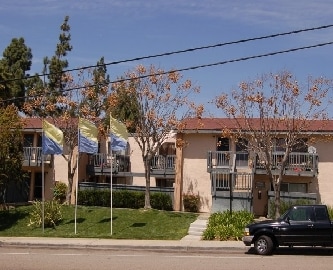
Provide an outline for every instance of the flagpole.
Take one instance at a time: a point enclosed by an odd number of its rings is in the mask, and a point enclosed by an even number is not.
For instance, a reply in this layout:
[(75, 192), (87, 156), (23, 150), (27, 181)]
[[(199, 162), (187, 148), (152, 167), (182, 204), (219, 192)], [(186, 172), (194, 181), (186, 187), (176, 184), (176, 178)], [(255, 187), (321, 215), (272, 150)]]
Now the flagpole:
[(74, 216), (75, 224), (75, 234), (77, 234), (77, 205), (78, 189), (78, 181), (79, 171), (78, 173), (79, 166), (79, 162), (80, 148), (79, 150), (80, 144), (80, 133), (79, 124), (78, 127), (78, 145), (77, 152), (78, 150), (77, 157), (77, 161), (76, 159), (77, 165), (77, 176), (75, 188), (75, 218)]
[[(44, 192), (45, 188), (44, 189), (45, 184), (44, 173), (44, 160), (43, 147), (41, 152), (42, 164), (42, 230), (44, 234), (45, 222), (45, 205), (44, 207), (45, 201), (45, 196)], [(44, 140), (44, 128), (42, 131), (42, 140)], [(38, 160), (37, 161), (38, 163)]]
[[(111, 216), (110, 223), (111, 236), (113, 233), (113, 225), (112, 227), (113, 221), (113, 213), (112, 209), (113, 199), (113, 189), (112, 185), (113, 179), (113, 172), (112, 174), (113, 168), (113, 163), (112, 146), (112, 138), (111, 133), (110, 134), (110, 150), (111, 160), (111, 164), (110, 169), (111, 167), (110, 174), (110, 206)], [(110, 132), (111, 132), (111, 124), (110, 126)], [(110, 119), (110, 124), (111, 122), (111, 117)]]

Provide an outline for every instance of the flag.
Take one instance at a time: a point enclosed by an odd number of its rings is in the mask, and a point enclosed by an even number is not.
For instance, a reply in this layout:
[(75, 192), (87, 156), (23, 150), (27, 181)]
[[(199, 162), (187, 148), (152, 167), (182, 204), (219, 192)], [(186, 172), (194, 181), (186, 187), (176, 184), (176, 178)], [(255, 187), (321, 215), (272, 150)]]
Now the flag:
[(42, 144), (42, 154), (46, 155), (49, 154), (62, 154), (63, 152), (63, 140), (64, 142), (63, 132), (59, 129), (50, 123), (43, 119), (42, 124), (43, 131)]
[(98, 130), (94, 123), (91, 122), (85, 119), (79, 118), (79, 152), (83, 152), (93, 154), (98, 152), (98, 140), (97, 136), (98, 134)]
[(110, 119), (111, 137), (111, 146), (112, 150), (118, 151), (126, 149), (127, 146), (128, 134), (126, 126), (122, 123), (119, 122), (110, 115)]

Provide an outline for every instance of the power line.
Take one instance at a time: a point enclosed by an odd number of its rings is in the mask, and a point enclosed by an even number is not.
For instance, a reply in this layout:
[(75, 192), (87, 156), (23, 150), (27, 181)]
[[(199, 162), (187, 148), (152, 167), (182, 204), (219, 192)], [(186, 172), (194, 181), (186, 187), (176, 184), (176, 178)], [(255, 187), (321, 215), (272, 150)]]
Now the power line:
[(168, 52), (157, 54), (139, 57), (123, 60), (115, 61), (103, 64), (98, 65), (92, 65), (76, 68), (65, 70), (61, 72), (53, 73), (36, 74), (23, 78), (7, 79), (9, 80), (0, 81), (0, 83), (4, 83), (9, 82), (29, 79), (35, 77), (40, 77), (76, 71), (105, 66), (114, 65), (148, 59), (178, 54), (197, 51), (198, 50), (208, 49), (225, 46), (232, 45), (249, 42), (258, 40), (262, 40), (272, 38), (289, 35), (312, 31), (325, 29), (333, 27), (333, 23), (328, 25), (325, 25), (317, 27), (308, 28), (286, 32), (273, 34), (264, 36), (245, 39), (242, 39), (235, 41), (220, 43), (214, 45), (210, 45), (198, 47), (175, 51)]
[[(150, 74), (139, 76), (135, 79), (141, 79), (146, 78), (157, 75), (163, 75), (175, 72), (180, 72), (210, 67), (232, 63), (250, 60), (258, 58), (273, 56), (281, 54), (294, 52), (314, 48), (321, 47), (333, 44), (333, 41), (329, 42), (306, 46), (294, 48), (262, 54), (245, 57), (228, 60), (207, 64), (172, 70), (161, 72), (157, 74)], [(3, 102), (9, 101), (13, 101), (21, 99), (37, 97), (43, 95), (41, 94), (25, 97), (20, 97), (4, 100)], [(75, 87), (63, 90), (59, 93), (71, 92), (69, 91), (80, 90), (85, 88), (88, 86), (81, 86), (79, 87)], [(130, 78), (118, 79), (120, 80), (111, 81), (107, 84), (129, 81), (133, 79)], [(93, 87), (103, 85), (106, 83), (101, 83), (99, 84), (92, 84), (88, 87)]]

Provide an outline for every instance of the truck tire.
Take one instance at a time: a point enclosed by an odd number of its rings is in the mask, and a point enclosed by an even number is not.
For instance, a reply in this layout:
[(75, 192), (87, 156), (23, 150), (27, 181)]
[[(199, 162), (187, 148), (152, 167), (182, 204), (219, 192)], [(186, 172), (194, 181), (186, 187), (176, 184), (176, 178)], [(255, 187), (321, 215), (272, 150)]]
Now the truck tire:
[(272, 240), (269, 236), (263, 235), (262, 235), (257, 238), (257, 239), (254, 246), (255, 250), (258, 255), (271, 255), (274, 249), (274, 244)]

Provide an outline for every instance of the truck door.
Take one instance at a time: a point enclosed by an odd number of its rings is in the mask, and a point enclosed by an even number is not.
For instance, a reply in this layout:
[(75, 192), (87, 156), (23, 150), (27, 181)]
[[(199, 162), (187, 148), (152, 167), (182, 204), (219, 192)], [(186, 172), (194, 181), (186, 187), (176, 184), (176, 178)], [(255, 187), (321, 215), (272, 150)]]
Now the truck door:
[(331, 222), (327, 212), (327, 210), (325, 206), (316, 206), (314, 207), (315, 211), (315, 223), (316, 239), (316, 243), (319, 245), (331, 245), (332, 241), (332, 231)]
[(299, 245), (309, 243), (313, 243), (315, 237), (314, 219), (313, 208), (311, 207), (305, 207), (299, 206), (297, 207), (293, 207), (290, 211), (287, 216), (287, 222), (283, 223), (283, 225), (280, 230), (280, 240), (281, 244), (285, 243), (288, 244), (292, 244)]

